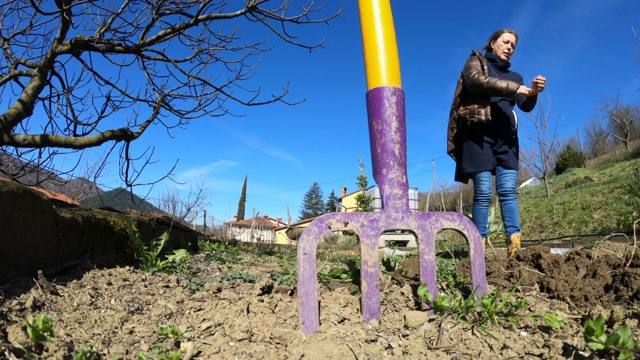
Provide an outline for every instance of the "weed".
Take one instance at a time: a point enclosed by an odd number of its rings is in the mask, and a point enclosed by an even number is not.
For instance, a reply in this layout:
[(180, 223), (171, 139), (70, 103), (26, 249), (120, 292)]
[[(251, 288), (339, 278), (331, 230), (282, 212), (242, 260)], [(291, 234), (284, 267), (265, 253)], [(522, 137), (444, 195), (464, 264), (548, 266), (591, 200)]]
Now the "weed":
[[(149, 353), (143, 351), (139, 351), (135, 358), (137, 360), (181, 360), (187, 352), (179, 349), (180, 344), (180, 340), (183, 335), (182, 331), (176, 326), (171, 326), (169, 327), (161, 327), (157, 334), (166, 339), (172, 340), (170, 343), (160, 342), (153, 344)], [(116, 356), (111, 359), (114, 360), (122, 360), (125, 358), (121, 356)]]
[(275, 282), (280, 286), (292, 286), (296, 283), (297, 279), (297, 273), (287, 273), (280, 271), (275, 271), (270, 274), (270, 279)]
[(297, 281), (297, 269), (294, 264), (282, 263), (280, 266), (280, 271), (275, 271), (270, 274), (270, 279), (276, 282), (281, 286), (290, 286), (294, 285)]
[(72, 352), (71, 357), (72, 355), (72, 360), (96, 360), (99, 358), (97, 354), (93, 351), (90, 345), (85, 345), (82, 349), (78, 350)]
[(200, 292), (204, 291), (204, 286), (205, 284), (213, 282), (215, 280), (209, 279), (194, 279), (192, 278), (187, 281), (185, 286), (187, 290), (188, 290), (194, 293)]
[(208, 244), (200, 249), (208, 254), (205, 255), (205, 261), (225, 263), (238, 263), (242, 261), (242, 257), (241, 256), (242, 250), (235, 246), (228, 245), (224, 243), (218, 242), (212, 243), (206, 243)]
[(360, 264), (361, 260), (360, 255), (358, 254), (340, 253), (336, 253), (332, 252), (322, 251), (323, 252), (318, 252), (317, 256), (318, 260), (324, 260), (328, 262), (336, 263), (353, 264)]
[(26, 330), (28, 335), (30, 339), (33, 343), (42, 343), (50, 341), (54, 335), (53, 328), (53, 320), (49, 315), (45, 314), (39, 314), (30, 322), (28, 318), (25, 318), (26, 326)]
[(53, 319), (47, 314), (39, 314), (33, 320), (29, 314), (25, 319), (26, 332), (33, 345), (28, 347), (20, 343), (16, 345), (7, 344), (3, 344), (10, 348), (16, 348), (22, 350), (26, 358), (37, 358), (44, 347), (43, 344), (50, 341), (54, 337), (53, 324)]
[(326, 286), (331, 282), (350, 283), (357, 285), (360, 281), (360, 266), (361, 264), (359, 255), (351, 254), (324, 252), (318, 253), (318, 260), (324, 260), (324, 264), (329, 263), (335, 265), (327, 270), (323, 270), (324, 265), (319, 268), (317, 275), (319, 282)]
[(355, 268), (333, 268), (327, 271), (319, 270), (317, 274), (319, 281), (325, 286), (332, 282), (347, 283), (355, 283), (359, 282), (360, 277), (360, 273), (359, 269)]
[(158, 334), (174, 341), (174, 345), (180, 346), (179, 345), (179, 343), (183, 335), (183, 332), (177, 326), (173, 325), (174, 326), (165, 327), (161, 327), (158, 332)]
[(553, 313), (549, 313), (544, 316), (544, 318), (546, 325), (555, 330), (562, 328), (563, 328), (567, 325), (564, 322), (564, 320), (565, 316), (561, 314), (562, 315), (551, 314)]
[(436, 257), (437, 271), (437, 279), (439, 283), (444, 283), (450, 288), (462, 289), (467, 285), (468, 280), (465, 276), (457, 275), (455, 271), (457, 266), (458, 262), (455, 258), (450, 259), (441, 257)]
[(188, 251), (184, 249), (174, 250), (174, 254), (167, 256), (166, 260), (161, 260), (161, 252), (169, 238), (169, 232), (165, 232), (159, 237), (153, 239), (150, 248), (146, 246), (141, 238), (136, 223), (131, 220), (130, 225), (129, 232), (135, 260), (137, 265), (148, 275), (161, 271), (168, 271), (172, 268), (172, 264), (184, 265), (190, 259)]
[(509, 325), (512, 329), (516, 329), (516, 320), (527, 317), (533, 319), (538, 316), (536, 314), (526, 315), (521, 313), (527, 306), (525, 298), (512, 298), (519, 284), (519, 282), (509, 293), (504, 296), (497, 290), (492, 291), (490, 294), (481, 296), (479, 303), (476, 303), (476, 295), (474, 291), (468, 296), (464, 296), (458, 288), (448, 286), (434, 298), (432, 293), (430, 292), (425, 284), (420, 285), (417, 291), (417, 295), (422, 302), (428, 303), (435, 314), (442, 315), (449, 315), (453, 318), (476, 328), (481, 332), (496, 339), (487, 329), (487, 325), (497, 325), (504, 326)]
[(631, 337), (631, 332), (628, 325), (624, 324), (616, 331), (608, 335), (605, 332), (605, 321), (602, 315), (599, 315), (594, 321), (591, 317), (586, 319), (584, 325), (584, 337), (585, 341), (590, 348), (602, 353), (612, 352), (618, 354), (618, 359), (636, 359), (640, 354), (640, 345), (636, 340)]
[(394, 249), (391, 254), (386, 254), (382, 257), (381, 262), (382, 267), (384, 271), (389, 272), (398, 272), (401, 268), (401, 264), (404, 259), (402, 256), (395, 255), (396, 249)]
[(247, 283), (256, 283), (260, 279), (260, 275), (254, 275), (249, 273), (245, 271), (238, 271), (234, 272), (230, 272), (226, 274), (216, 277), (214, 281), (219, 282), (232, 281), (236, 280), (240, 280)]

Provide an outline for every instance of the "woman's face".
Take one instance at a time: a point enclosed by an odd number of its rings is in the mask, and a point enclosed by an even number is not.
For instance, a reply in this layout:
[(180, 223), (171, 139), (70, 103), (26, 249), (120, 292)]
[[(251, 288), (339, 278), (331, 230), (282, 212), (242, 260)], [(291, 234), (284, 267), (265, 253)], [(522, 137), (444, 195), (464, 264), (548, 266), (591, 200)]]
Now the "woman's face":
[(508, 62), (512, 55), (515, 50), (516, 44), (516, 37), (512, 34), (508, 33), (504, 33), (497, 39), (492, 42), (491, 45), (493, 53), (497, 56), (504, 62)]

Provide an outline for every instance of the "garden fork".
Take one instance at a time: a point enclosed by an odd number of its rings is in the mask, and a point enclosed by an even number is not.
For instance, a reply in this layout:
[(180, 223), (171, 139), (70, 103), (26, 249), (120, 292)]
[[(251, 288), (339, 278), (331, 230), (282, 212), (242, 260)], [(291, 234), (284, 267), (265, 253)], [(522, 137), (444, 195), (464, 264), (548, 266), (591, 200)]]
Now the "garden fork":
[(395, 33), (389, 0), (359, 0), (359, 5), (367, 84), (366, 100), (374, 180), (379, 187), (383, 205), (380, 212), (329, 213), (317, 218), (305, 229), (299, 240), (297, 252), (298, 288), (300, 307), (300, 324), (302, 332), (310, 334), (320, 327), (317, 285), (317, 273), (316, 254), (317, 246), (323, 236), (329, 232), (350, 230), (357, 234), (360, 241), (361, 263), (361, 305), (365, 323), (380, 318), (380, 284), (379, 239), (382, 233), (389, 230), (407, 230), (415, 235), (418, 245), (420, 268), (420, 279), (435, 297), (437, 293), (435, 250), (435, 237), (438, 231), (445, 229), (457, 230), (464, 235), (469, 243), (473, 286), (476, 294), (483, 295), (487, 293), (483, 245), (481, 236), (472, 222), (463, 214), (451, 212), (412, 212), (409, 207), (406, 153), (406, 127), (404, 93), (401, 87), (399, 61)]

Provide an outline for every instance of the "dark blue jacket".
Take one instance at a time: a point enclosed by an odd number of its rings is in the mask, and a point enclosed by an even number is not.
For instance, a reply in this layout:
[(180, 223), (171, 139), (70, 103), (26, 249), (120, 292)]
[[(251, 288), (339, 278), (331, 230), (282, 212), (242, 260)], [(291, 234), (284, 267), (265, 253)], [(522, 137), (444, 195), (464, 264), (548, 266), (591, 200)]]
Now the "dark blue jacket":
[[(491, 121), (484, 123), (473, 123), (463, 122), (459, 130), (462, 144), (461, 157), (456, 165), (456, 180), (466, 183), (469, 175), (477, 172), (490, 171), (494, 172), (497, 165), (511, 169), (519, 169), (518, 117), (515, 111), (515, 106), (525, 112), (531, 112), (537, 103), (537, 96), (527, 97), (520, 95), (511, 96), (495, 95), (497, 91), (502, 89), (493, 88), (492, 84), (497, 82), (483, 81), (481, 89), (469, 75), (463, 72), (463, 82), (469, 91), (474, 90), (490, 97), (491, 101)], [(516, 72), (509, 70), (511, 64), (502, 62), (491, 52), (483, 54), (488, 62), (488, 77), (509, 81), (524, 85), (523, 77)]]

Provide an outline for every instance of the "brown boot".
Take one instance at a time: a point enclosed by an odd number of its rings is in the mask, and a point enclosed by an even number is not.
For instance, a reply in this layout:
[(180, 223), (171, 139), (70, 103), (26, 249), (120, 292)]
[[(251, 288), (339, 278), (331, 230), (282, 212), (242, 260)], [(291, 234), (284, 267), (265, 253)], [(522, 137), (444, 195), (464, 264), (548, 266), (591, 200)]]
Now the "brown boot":
[(515, 253), (517, 251), (521, 249), (521, 234), (519, 233), (515, 233), (510, 236), (511, 237), (506, 239), (508, 240), (506, 241), (507, 245), (508, 257), (512, 257)]

